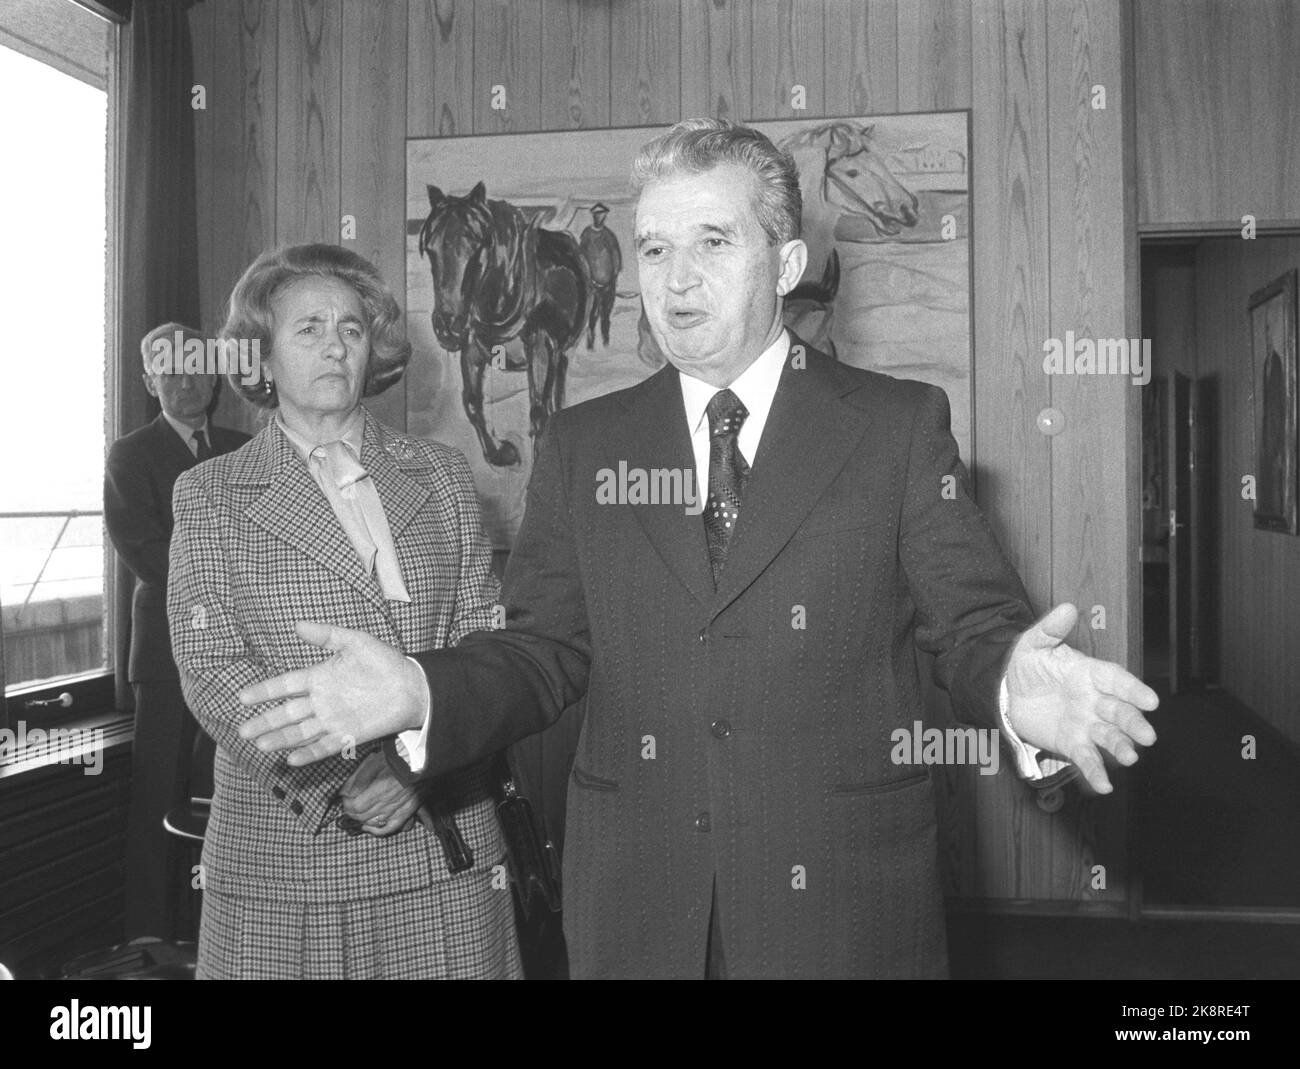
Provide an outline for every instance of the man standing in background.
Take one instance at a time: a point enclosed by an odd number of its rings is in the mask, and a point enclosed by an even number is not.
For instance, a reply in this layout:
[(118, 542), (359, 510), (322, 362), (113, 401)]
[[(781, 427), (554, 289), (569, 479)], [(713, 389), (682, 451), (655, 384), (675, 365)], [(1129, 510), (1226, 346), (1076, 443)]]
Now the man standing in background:
[(128, 677), (133, 687), (136, 705), (126, 862), (126, 937), (145, 935), (177, 936), (168, 893), (170, 842), (162, 818), (185, 790), (185, 775), (197, 728), (184, 702), (171, 650), (166, 607), (166, 588), (172, 527), (172, 490), (180, 473), (213, 456), (235, 450), (249, 439), (246, 434), (210, 424), (208, 416), (218, 379), (214, 374), (183, 374), (180, 349), (188, 339), (203, 339), (196, 329), (170, 321), (151, 330), (141, 341), (144, 386), (163, 409), (153, 421), (113, 443), (107, 458), (104, 491), (105, 524), (114, 548), (136, 578), (133, 596)]

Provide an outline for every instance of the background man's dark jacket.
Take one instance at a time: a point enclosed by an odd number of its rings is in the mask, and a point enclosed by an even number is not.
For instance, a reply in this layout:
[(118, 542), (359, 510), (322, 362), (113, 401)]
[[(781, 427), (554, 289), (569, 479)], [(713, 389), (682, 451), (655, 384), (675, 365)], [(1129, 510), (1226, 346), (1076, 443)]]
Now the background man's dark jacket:
[[(166, 610), (166, 584), (170, 543), (173, 525), (172, 492), (177, 475), (199, 463), (163, 415), (159, 414), (153, 421), (113, 443), (108, 456), (104, 489), (105, 523), (116, 551), (136, 578), (132, 607), (129, 682), (142, 682), (178, 679), (172, 658)], [(243, 433), (209, 424), (210, 442), (214, 456), (235, 450), (250, 439)]]
[[(172, 654), (166, 607), (166, 592), (173, 521), (172, 494), (177, 476), (200, 462), (161, 412), (152, 422), (114, 442), (107, 459), (104, 488), (105, 524), (117, 553), (134, 575), (128, 677), (134, 688), (136, 709), (132, 759), (132, 791), (128, 815), (126, 869), (126, 935), (194, 939), (196, 931), (183, 909), (190, 878), (183, 859), (161, 824), (165, 813), (186, 794), (190, 760), (197, 727), (184, 702)], [(231, 452), (249, 440), (247, 435), (208, 423), (209, 443), (215, 455)]]

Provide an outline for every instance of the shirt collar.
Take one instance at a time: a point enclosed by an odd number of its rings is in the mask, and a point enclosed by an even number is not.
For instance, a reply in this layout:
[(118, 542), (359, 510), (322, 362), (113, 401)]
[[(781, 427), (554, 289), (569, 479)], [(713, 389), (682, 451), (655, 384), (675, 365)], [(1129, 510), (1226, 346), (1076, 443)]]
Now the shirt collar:
[[(756, 425), (762, 426), (770, 409), (789, 350), (790, 343), (788, 331), (782, 329), (776, 340), (755, 359), (729, 387), (744, 405), (748, 413), (747, 420), (754, 420)], [(707, 419), (707, 405), (719, 390), (701, 380), (679, 372), (688, 428), (693, 437)]]
[(201, 426), (194, 428), (174, 418), (163, 410), (162, 414), (165, 419), (192, 452), (193, 435), (201, 430), (208, 439), (209, 448), (212, 444), (209, 429), (209, 420), (205, 417)]
[[(360, 461), (364, 435), (364, 413), (359, 406), (345, 429), (341, 439), (348, 447), (358, 461)], [(318, 445), (309, 441), (290, 428), (283, 419), (281, 413), (277, 411), (274, 422), (297, 452), (305, 461)]]

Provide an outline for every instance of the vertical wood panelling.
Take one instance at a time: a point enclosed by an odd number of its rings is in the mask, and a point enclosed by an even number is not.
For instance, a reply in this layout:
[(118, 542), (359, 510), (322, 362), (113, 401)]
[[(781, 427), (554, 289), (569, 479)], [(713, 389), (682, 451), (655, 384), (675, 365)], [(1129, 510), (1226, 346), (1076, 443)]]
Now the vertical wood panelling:
[[(190, 9), (212, 8), (212, 17), (207, 29), (213, 61), (207, 85), (209, 94), (207, 118), (212, 142), (208, 164), (209, 174), (198, 171), (200, 275), (203, 279), (205, 260), (207, 280), (200, 298), (202, 327), (215, 334), (224, 323), (228, 296), (242, 266), (238, 261), (250, 229), (241, 202), (247, 150), (244, 134), (246, 104), (243, 79), (242, 16), (239, 0), (216, 0)], [(213, 416), (217, 423), (247, 430), (254, 414), (227, 381), (221, 384), (222, 395)], [(267, 190), (273, 204), (274, 186)], [(274, 131), (274, 121), (265, 125)], [(194, 41), (196, 54), (201, 43)]]
[(1300, 118), (1300, 9), (1294, 0), (1143, 0), (1135, 5), (1136, 107), (1140, 223), (1146, 224), (1215, 224), (1240, 228), (1242, 214), (1254, 214), (1258, 220), (1300, 220), (1300, 140), (1295, 134)]
[[(214, 144), (209, 196), (213, 216), (208, 239), (212, 290), (205, 290), (203, 301), (205, 327), (216, 331), (224, 320), (227, 299), (240, 274), (261, 253), (277, 244), (276, 221), (277, 69), (278, 22), (274, 5), (266, 0), (213, 0), (214, 18), (212, 30), (214, 60), (210, 104)], [(251, 431), (257, 428), (256, 416), (249, 406), (231, 390), (226, 388), (216, 415), (219, 422)]]
[[(476, 0), (474, 23), (473, 113), (475, 134), (536, 131), (541, 125), (541, 0)], [(504, 107), (492, 106), (499, 100), (498, 87), (504, 90)]]
[(682, 61), (685, 45), (683, 38), (679, 0), (642, 0), (633, 4), (622, 0), (611, 0), (610, 122), (615, 126), (666, 124), (687, 116), (705, 112), (683, 111), (682, 88)]
[(592, 0), (578, 5), (564, 0), (542, 0), (541, 65), (542, 78), (541, 125), (543, 129), (608, 127), (610, 120), (610, 0)]
[(278, 27), (274, 5), (267, 0), (241, 0), (238, 32), (239, 110), (235, 113), (236, 133), (243, 145), (236, 184), (240, 197), (239, 208), (243, 215), (242, 239), (232, 249), (232, 261), (226, 264), (231, 284), (254, 258), (275, 243), (277, 174), (276, 153), (278, 124), (276, 113)]
[[(1137, 335), (1138, 324), (1125, 321), (1126, 277), (1123, 236), (1127, 222), (1124, 206), (1120, 48), (1117, 0), (1073, 0), (1048, 6), (1049, 69), (1054, 73), (1049, 98), (1051, 201), (1049, 228), (1052, 279), (1074, 284), (1052, 285), (1051, 336), (1062, 340), (1069, 330), (1078, 338), (1126, 338)], [(1067, 414), (1066, 430), (1052, 440), (1053, 540), (1053, 601), (1073, 600), (1084, 608), (1096, 605), (1107, 609), (1104, 629), (1081, 626), (1073, 642), (1080, 650), (1113, 659), (1122, 658), (1127, 630), (1125, 571), (1107, 565), (1125, 558), (1126, 486), (1107, 477), (1124, 466), (1126, 412), (1138, 389), (1126, 375), (1058, 375), (1049, 381), (1053, 405)], [(1092, 86), (1101, 86), (1108, 92), (1106, 110), (1092, 108)]]
[(977, 478), (981, 506), (992, 514), (995, 531), (1033, 596), (1043, 600), (1051, 594), (1049, 530), (1044, 518), (1050, 511), (1050, 445), (1034, 424), (1037, 416), (1050, 402), (1049, 388), (1042, 372), (1042, 343), (1048, 328), (1047, 166), (1045, 30), (1042, 6), (1034, 0), (980, 0), (974, 8), (972, 170), (975, 212), (973, 235), (975, 333), (974, 374)]
[(901, 0), (898, 4), (898, 112), (933, 112), (951, 108), (969, 108), (971, 104), (971, 0)]
[(890, 113), (898, 110), (898, 23), (897, 4), (891, 0), (825, 0), (825, 109), (827, 115), (861, 115)]
[(194, 85), (203, 87), (207, 97), (205, 109), (193, 112), (194, 125), (196, 222), (200, 295), (200, 323), (195, 325), (206, 331), (215, 329), (214, 319), (218, 313), (212, 309), (207, 297), (217, 289), (213, 277), (213, 202), (215, 175), (213, 154), (214, 140), (214, 116), (216, 109), (214, 71), (214, 4), (198, 4), (190, 8), (187, 15), (192, 43)]
[[(1042, 342), (1049, 327), (1046, 26), (1043, 5), (1035, 0), (981, 0), (972, 8), (973, 195), (975, 455), (979, 498), (1011, 560), (1023, 577), (1036, 609), (1041, 610), (1051, 591), (1050, 523), (1051, 507), (1050, 445), (1036, 428), (1036, 416), (1051, 400), (1041, 367)], [(986, 787), (968, 770), (951, 770), (947, 784), (961, 783), (960, 792), (947, 798), (946, 839), (959, 892), (973, 896), (1078, 897), (1081, 890), (1062, 886), (1055, 863), (1047, 862), (1056, 841), (1072, 842), (1073, 805), (1050, 817), (1037, 810), (1031, 792), (1005, 775)]]
[[(448, 136), (471, 133), (473, 129), (474, 0), (409, 0), (407, 65), (407, 137)], [(401, 66), (399, 56), (390, 60), (396, 68)]]
[(710, 116), (740, 120), (750, 118), (752, 7), (746, 0), (681, 0), (681, 117)]
[(292, 0), (274, 5), (278, 15), (277, 178), (276, 237), (281, 244), (318, 241), (339, 242), (339, 178), (341, 53), (340, 48), (341, 0)]
[[(752, 6), (753, 28), (751, 42), (752, 92), (748, 118), (752, 120), (810, 118), (825, 115), (824, 14), (822, 0), (757, 0)], [(801, 110), (791, 106), (800, 99), (804, 106)], [(796, 95), (795, 86), (802, 90)]]
[[(1049, 172), (1052, 176), (1049, 223), (1051, 295), (1050, 336), (1064, 341), (1071, 330), (1077, 338), (1102, 339), (1136, 338), (1139, 325), (1125, 301), (1137, 286), (1136, 265), (1127, 261), (1126, 235), (1137, 230), (1126, 199), (1124, 132), (1125, 106), (1120, 0), (1073, 0), (1047, 4)], [(1129, 375), (1055, 375), (1049, 382), (1053, 407), (1065, 414), (1064, 430), (1051, 440), (1052, 602), (1073, 601), (1082, 615), (1070, 642), (1080, 650), (1110, 660), (1125, 661), (1131, 628), (1140, 628), (1140, 597), (1128, 545), (1130, 517), (1137, 516), (1136, 480), (1128, 478), (1130, 411), (1137, 412), (1140, 398)], [(1093, 899), (1122, 902), (1126, 877), (1122, 816), (1127, 799), (1120, 794), (1087, 805), (1087, 827), (1091, 833), (1094, 821), (1109, 821), (1112, 832), (1098, 839), (1101, 855), (1082, 858), (1074, 877)], [(1094, 891), (1088, 887), (1088, 872), (1094, 862), (1107, 868), (1107, 888)], [(1104, 111), (1093, 107), (1095, 86), (1107, 92)], [(1094, 627), (1096, 611), (1104, 612), (1103, 628)]]
[[(407, 54), (407, 13), (402, 3), (348, 4), (343, 5), (341, 124), (341, 215), (354, 218), (356, 239), (340, 242), (373, 262), (401, 305), (405, 303), (405, 250), (392, 238), (404, 229), (406, 84), (404, 64), (391, 61)], [(406, 378), (366, 404), (378, 419), (403, 430), (406, 426)]]
[(972, 64), (971, 33), (972, 6), (969, 0), (899, 0), (897, 20), (897, 55), (898, 107), (900, 111), (926, 111), (971, 107)]

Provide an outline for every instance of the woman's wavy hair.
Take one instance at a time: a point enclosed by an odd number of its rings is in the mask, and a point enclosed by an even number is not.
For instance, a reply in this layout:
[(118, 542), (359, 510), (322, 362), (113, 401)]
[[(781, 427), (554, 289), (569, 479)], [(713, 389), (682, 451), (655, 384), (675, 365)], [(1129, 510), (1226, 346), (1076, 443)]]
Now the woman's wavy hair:
[[(308, 244), (280, 248), (263, 253), (248, 267), (231, 292), (226, 320), (219, 337), (233, 341), (257, 341), (263, 355), (270, 354), (275, 322), (274, 299), (289, 285), (308, 277), (336, 278), (354, 288), (362, 303), (371, 344), (362, 393), (363, 397), (377, 396), (402, 378), (413, 349), (404, 332), (401, 309), (373, 264), (358, 254), (336, 245)], [(249, 402), (264, 409), (278, 406), (278, 396), (274, 383), (261, 375), (250, 384), (232, 369), (229, 383)]]

